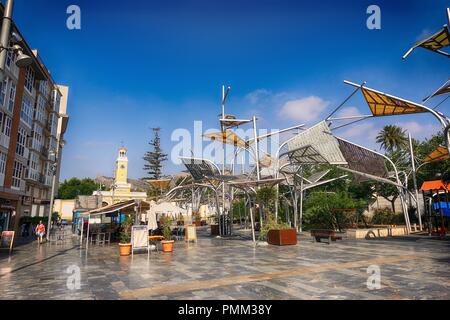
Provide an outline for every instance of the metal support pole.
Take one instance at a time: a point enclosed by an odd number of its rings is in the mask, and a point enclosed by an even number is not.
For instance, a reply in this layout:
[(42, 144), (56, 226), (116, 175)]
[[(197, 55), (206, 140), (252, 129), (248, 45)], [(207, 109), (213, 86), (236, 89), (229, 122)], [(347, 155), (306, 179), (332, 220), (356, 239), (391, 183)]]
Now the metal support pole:
[(419, 195), (417, 183), (416, 172), (414, 154), (411, 135), (409, 132), (409, 139), (410, 151), (412, 170), (413, 178), (413, 182), (415, 191), (416, 199), (416, 208), (419, 221), (419, 223), (420, 231), (424, 230), (423, 229), (421, 217), (421, 212), (419, 203), (418, 199)]
[[(259, 183), (260, 179), (260, 175), (259, 156), (259, 143), (257, 134), (256, 117), (257, 116), (253, 116), (252, 121), (253, 119), (253, 130), (255, 145), (255, 156), (256, 166), (257, 180)], [(260, 217), (260, 224), (261, 224), (260, 228), (262, 228), (262, 208), (261, 203), (259, 207)], [(258, 188), (259, 190), (259, 185)]]
[(301, 232), (302, 232), (302, 228), (303, 210), (303, 197), (304, 189), (303, 191), (304, 186), (303, 175), (303, 166), (301, 166), (300, 171), (300, 179), (301, 177), (300, 186), (300, 200), (299, 209), (300, 213), (299, 218), (299, 226), (298, 231)]
[(57, 166), (61, 164), (57, 163), (59, 162), (60, 138), (60, 135), (58, 135), (57, 142), (57, 144), (55, 152), (55, 162), (52, 168), (52, 172), (53, 176), (52, 177), (52, 184), (50, 198), (50, 204), (48, 221), (47, 232), (47, 240), (49, 240), (50, 231), (51, 227), (51, 223), (53, 210), (56, 185)]
[(2, 20), (2, 24), (0, 38), (0, 45), (3, 49), (0, 49), (0, 81), (3, 81), (4, 77), (4, 71), (7, 52), (5, 48), (9, 47), (11, 27), (12, 21), (12, 16), (14, 4), (14, 0), (7, 0), (6, 5), (4, 11), (4, 15)]
[[(222, 185), (222, 216), (218, 220), (223, 219), (222, 223), (219, 222), (219, 232), (220, 236), (224, 235), (225, 233), (225, 223), (226, 225), (225, 216), (225, 182), (223, 182)], [(225, 175), (226, 148), (225, 142), (224, 140), (222, 145), (223, 147), (222, 162), (223, 160), (222, 167), (222, 174)], [(222, 114), (221, 119), (225, 119), (225, 87), (223, 84), (222, 89)], [(222, 123), (221, 126), (221, 130), (223, 135), (225, 135), (225, 129)]]
[(88, 250), (89, 243), (89, 239), (90, 225), (90, 221), (91, 215), (89, 212), (88, 219), (87, 231), (86, 244), (86, 250)]

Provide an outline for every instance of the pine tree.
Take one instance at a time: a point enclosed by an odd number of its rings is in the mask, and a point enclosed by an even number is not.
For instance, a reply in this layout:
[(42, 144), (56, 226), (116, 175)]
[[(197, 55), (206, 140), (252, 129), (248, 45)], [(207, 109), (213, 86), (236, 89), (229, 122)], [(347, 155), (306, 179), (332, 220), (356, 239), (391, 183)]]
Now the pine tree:
[(154, 139), (149, 143), (152, 147), (153, 150), (146, 153), (143, 158), (146, 162), (144, 169), (149, 176), (147, 179), (160, 179), (162, 176), (162, 167), (163, 167), (162, 163), (168, 159), (166, 154), (164, 154), (161, 148), (160, 141), (160, 128), (152, 128), (154, 135)]

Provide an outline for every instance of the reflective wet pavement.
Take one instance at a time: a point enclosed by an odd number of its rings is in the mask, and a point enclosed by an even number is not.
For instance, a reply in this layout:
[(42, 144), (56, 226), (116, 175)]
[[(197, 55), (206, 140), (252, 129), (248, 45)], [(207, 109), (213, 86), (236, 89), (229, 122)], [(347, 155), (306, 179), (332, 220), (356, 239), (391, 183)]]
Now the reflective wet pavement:
[[(119, 257), (117, 245), (90, 246), (88, 251), (79, 248), (76, 238), (63, 245), (39, 245), (35, 242), (17, 247), (12, 257), (0, 252), (0, 299), (204, 299), (426, 299), (450, 299), (450, 241), (434, 240), (417, 236), (398, 238), (370, 240), (345, 240), (331, 244), (313, 243), (309, 237), (302, 236), (297, 246), (278, 247), (274, 246), (259, 246), (254, 248), (251, 241), (238, 238), (224, 240), (203, 236), (195, 243), (176, 242), (174, 253), (170, 254), (152, 252), (149, 257), (144, 253), (128, 257)], [(369, 265), (380, 270), (381, 288), (372, 290), (367, 287)], [(76, 288), (78, 269), (80, 273), (80, 287)], [(368, 284), (376, 285), (376, 278), (371, 277)]]

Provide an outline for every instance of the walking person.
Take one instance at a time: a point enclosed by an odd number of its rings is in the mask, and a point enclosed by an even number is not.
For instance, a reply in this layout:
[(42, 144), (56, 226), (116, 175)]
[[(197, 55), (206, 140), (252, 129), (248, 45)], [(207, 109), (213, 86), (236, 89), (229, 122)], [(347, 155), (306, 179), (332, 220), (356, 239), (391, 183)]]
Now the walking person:
[(43, 242), (43, 238), (45, 234), (46, 230), (45, 225), (41, 222), (43, 221), (39, 221), (39, 223), (36, 228), (36, 234), (38, 237), (39, 244), (42, 244)]

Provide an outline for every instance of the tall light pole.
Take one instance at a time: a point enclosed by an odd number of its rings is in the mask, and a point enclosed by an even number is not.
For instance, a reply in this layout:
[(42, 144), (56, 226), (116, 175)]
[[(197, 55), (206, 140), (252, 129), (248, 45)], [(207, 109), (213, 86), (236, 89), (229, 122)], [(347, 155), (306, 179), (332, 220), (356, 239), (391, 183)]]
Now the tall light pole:
[[(408, 135), (409, 139), (410, 153), (412, 168), (413, 182), (415, 191), (416, 201), (416, 208), (419, 221), (420, 232), (421, 230), (422, 232), (422, 227), (421, 212), (419, 202), (419, 195), (417, 183), (416, 172), (414, 154), (411, 134), (409, 133)], [(407, 179), (406, 177), (406, 181), (407, 183)]]
[[(28, 67), (33, 62), (32, 58), (27, 55), (23, 54), (23, 49), (17, 43), (22, 41), (21, 37), (17, 34), (13, 33), (11, 38), (11, 33), (12, 17), (14, 1), (12, 0), (7, 0), (2, 21), (0, 37), (0, 81), (3, 81), (5, 74), (5, 65), (7, 54), (7, 52), (14, 52), (17, 56), (15, 64), (20, 68)], [(10, 45), (11, 40), (15, 43), (11, 48)]]
[[(12, 21), (12, 17), (14, 2), (13, 0), (8, 0), (6, 3), (4, 14), (2, 21), (2, 27), (0, 37), (0, 45), (2, 49), (0, 52), (0, 70), (4, 71), (5, 64), (7, 52), (4, 48), (6, 48), (9, 46), (10, 38), (10, 34)], [(3, 72), (0, 74), (0, 80), (3, 80)]]
[[(221, 227), (220, 224), (220, 216), (219, 219), (219, 233), (222, 233), (221, 229), (223, 228), (223, 232), (225, 235), (226, 231), (226, 227), (225, 206), (225, 182), (222, 182), (222, 208), (223, 222)], [(225, 103), (231, 88), (229, 85), (226, 90), (224, 84), (222, 87), (222, 101), (221, 105), (222, 109), (221, 120), (225, 119)], [(226, 151), (226, 147), (225, 138), (223, 136), (223, 146), (222, 163), (223, 161), (222, 168), (222, 174), (225, 175), (225, 165), (226, 157), (225, 153)], [(225, 127), (222, 121), (221, 123), (221, 127), (222, 135), (226, 136)]]
[(52, 152), (54, 154), (55, 160), (53, 164), (51, 165), (52, 167), (52, 182), (50, 200), (49, 214), (48, 217), (47, 233), (46, 236), (49, 241), (49, 237), (51, 228), (52, 215), (53, 213), (54, 199), (56, 184), (57, 167), (58, 167), (60, 143), (60, 137), (58, 134), (56, 150)]

